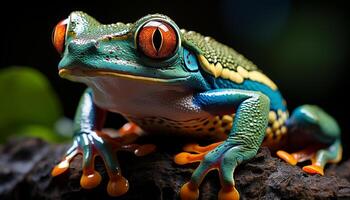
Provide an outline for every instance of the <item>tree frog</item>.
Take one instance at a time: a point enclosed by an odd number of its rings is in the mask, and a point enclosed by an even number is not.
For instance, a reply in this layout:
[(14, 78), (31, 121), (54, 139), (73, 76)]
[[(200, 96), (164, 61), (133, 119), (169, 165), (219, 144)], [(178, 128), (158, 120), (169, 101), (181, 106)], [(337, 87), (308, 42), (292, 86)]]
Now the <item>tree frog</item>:
[[(235, 187), (234, 176), (235, 168), (241, 163), (254, 157), (261, 145), (277, 146), (277, 156), (293, 165), (309, 159), (312, 163), (301, 168), (307, 173), (323, 175), (325, 164), (332, 162), (340, 162), (342, 155), (342, 149), (340, 137), (340, 129), (336, 121), (322, 109), (314, 105), (303, 105), (295, 109), (289, 117), (286, 103), (275, 83), (262, 72), (256, 65), (234, 50), (210, 37), (206, 37), (196, 32), (181, 29), (167, 16), (160, 14), (153, 14), (145, 16), (133, 23), (102, 24), (83, 12), (72, 12), (68, 18), (58, 23), (53, 32), (53, 44), (62, 57), (58, 66), (59, 75), (64, 78), (86, 84), (88, 87), (82, 96), (74, 121), (74, 134), (73, 143), (61, 162), (52, 169), (52, 176), (60, 175), (69, 168), (70, 161), (78, 154), (83, 154), (83, 171), (80, 183), (82, 187), (88, 189), (96, 187), (101, 182), (101, 176), (94, 168), (94, 158), (99, 155), (104, 161), (110, 179), (107, 186), (107, 193), (112, 196), (120, 196), (128, 191), (128, 181), (122, 174), (114, 151), (129, 150), (141, 155), (154, 151), (154, 146), (133, 144), (135, 136), (154, 133), (213, 138), (213, 143), (203, 147), (196, 144), (186, 144), (182, 152), (174, 156), (174, 160), (179, 166), (199, 161), (199, 165), (194, 171), (188, 182), (183, 185), (179, 194), (182, 200), (199, 199), (199, 188), (203, 179), (210, 170), (217, 170), (222, 187), (218, 195), (219, 200), (239, 200), (239, 193)], [(129, 122), (115, 134), (111, 135), (102, 129), (105, 117), (107, 112), (121, 113)], [(297, 152), (287, 152), (286, 144), (298, 145), (301, 140), (304, 144)], [(282, 142), (287, 137), (287, 144)]]

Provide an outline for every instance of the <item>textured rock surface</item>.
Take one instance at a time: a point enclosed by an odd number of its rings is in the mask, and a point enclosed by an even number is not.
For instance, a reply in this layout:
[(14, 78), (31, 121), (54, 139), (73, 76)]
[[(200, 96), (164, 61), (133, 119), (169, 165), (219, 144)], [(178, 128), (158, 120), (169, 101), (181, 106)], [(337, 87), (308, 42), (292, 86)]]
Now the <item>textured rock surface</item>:
[[(71, 165), (70, 171), (54, 179), (49, 175), (54, 164), (58, 162), (68, 145), (51, 145), (36, 139), (15, 139), (0, 148), (0, 199), (123, 199), (178, 199), (177, 193), (182, 184), (189, 179), (195, 165), (183, 166), (178, 166), (173, 163), (172, 156), (182, 148), (178, 145), (172, 144), (159, 145), (158, 152), (144, 157), (136, 157), (130, 153), (119, 153), (119, 159), (124, 175), (129, 181), (130, 189), (127, 194), (119, 198), (110, 198), (106, 193), (107, 178), (101, 160), (96, 161), (96, 167), (101, 173), (104, 178), (100, 186), (91, 190), (81, 189), (79, 183), (81, 172), (81, 157), (77, 157)], [(339, 165), (329, 166), (324, 177), (317, 175), (311, 176), (301, 171), (300, 167), (292, 167), (271, 156), (268, 148), (262, 148), (254, 159), (244, 164), (240, 165), (235, 174), (237, 187), (241, 194), (242, 199), (350, 199), (350, 160), (343, 162)], [(201, 187), (201, 199), (216, 199), (219, 188), (219, 183), (216, 172), (211, 172), (204, 181)]]

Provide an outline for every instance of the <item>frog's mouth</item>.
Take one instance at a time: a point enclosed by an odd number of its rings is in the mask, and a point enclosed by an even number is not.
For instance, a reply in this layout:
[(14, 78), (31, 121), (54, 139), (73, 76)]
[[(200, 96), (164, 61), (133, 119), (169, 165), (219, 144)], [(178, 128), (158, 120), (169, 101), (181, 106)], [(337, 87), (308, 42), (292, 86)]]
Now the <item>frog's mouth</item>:
[(90, 69), (86, 70), (79, 67), (74, 67), (72, 68), (63, 68), (59, 69), (59, 75), (63, 78), (65, 78), (69, 80), (76, 81), (80, 82), (83, 79), (89, 77), (103, 77), (101, 76), (110, 77), (114, 77), (142, 81), (146, 82), (163, 83), (176, 83), (186, 81), (189, 77), (190, 76), (174, 78), (169, 78), (167, 79), (163, 78), (149, 77), (132, 74), (130, 74), (108, 70), (96, 69)]

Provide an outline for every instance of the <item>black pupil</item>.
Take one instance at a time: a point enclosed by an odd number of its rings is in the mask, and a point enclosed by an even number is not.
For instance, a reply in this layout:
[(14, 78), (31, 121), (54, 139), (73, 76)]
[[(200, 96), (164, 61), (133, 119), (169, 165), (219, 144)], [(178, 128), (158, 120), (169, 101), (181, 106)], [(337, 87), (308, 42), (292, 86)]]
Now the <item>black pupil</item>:
[(154, 46), (157, 51), (158, 52), (161, 46), (162, 42), (162, 37), (161, 33), (159, 29), (156, 29), (153, 35), (153, 44)]

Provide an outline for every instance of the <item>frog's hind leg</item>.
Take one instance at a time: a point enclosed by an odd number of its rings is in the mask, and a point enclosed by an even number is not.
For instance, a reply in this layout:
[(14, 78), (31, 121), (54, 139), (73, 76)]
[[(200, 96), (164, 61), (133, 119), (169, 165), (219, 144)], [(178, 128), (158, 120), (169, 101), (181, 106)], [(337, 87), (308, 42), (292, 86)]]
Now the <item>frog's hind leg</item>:
[(310, 159), (313, 164), (302, 167), (304, 171), (311, 174), (317, 174), (324, 175), (324, 168), (327, 163), (338, 162), (341, 160), (342, 154), (342, 150), (340, 138), (340, 130), (338, 124), (333, 118), (320, 108), (316, 106), (305, 105), (297, 108), (292, 114), (290, 118), (287, 122), (287, 125), (292, 143), (296, 143), (301, 140), (312, 139), (311, 145), (310, 142), (307, 147), (300, 151), (289, 154), (283, 150), (277, 151), (277, 155), (282, 159), (292, 165), (296, 165), (298, 162), (302, 162)]
[(310, 165), (304, 166), (303, 169), (304, 171), (310, 174), (317, 174), (324, 175), (324, 168), (327, 163), (336, 163), (340, 161), (342, 157), (342, 147), (339, 139), (328, 148), (318, 150), (316, 154), (311, 160), (312, 160), (312, 164)]
[(276, 155), (291, 165), (293, 165), (293, 166), (300, 162), (302, 162), (313, 159), (317, 150), (317, 148), (313, 146), (309, 146), (309, 147), (293, 153), (289, 153), (285, 151), (281, 150), (277, 151)]
[(296, 165), (298, 162), (302, 162), (307, 160), (311, 160), (312, 164), (303, 167), (303, 171), (304, 171), (310, 174), (317, 174), (324, 175), (324, 168), (327, 163), (336, 163), (340, 161), (342, 157), (342, 149), (341, 145), (340, 140), (336, 140), (332, 145), (327, 148), (324, 148), (324, 149), (311, 146), (304, 149), (300, 151), (293, 153), (290, 154), (286, 152), (281, 150), (276, 153), (279, 157), (287, 162), (292, 165)]

